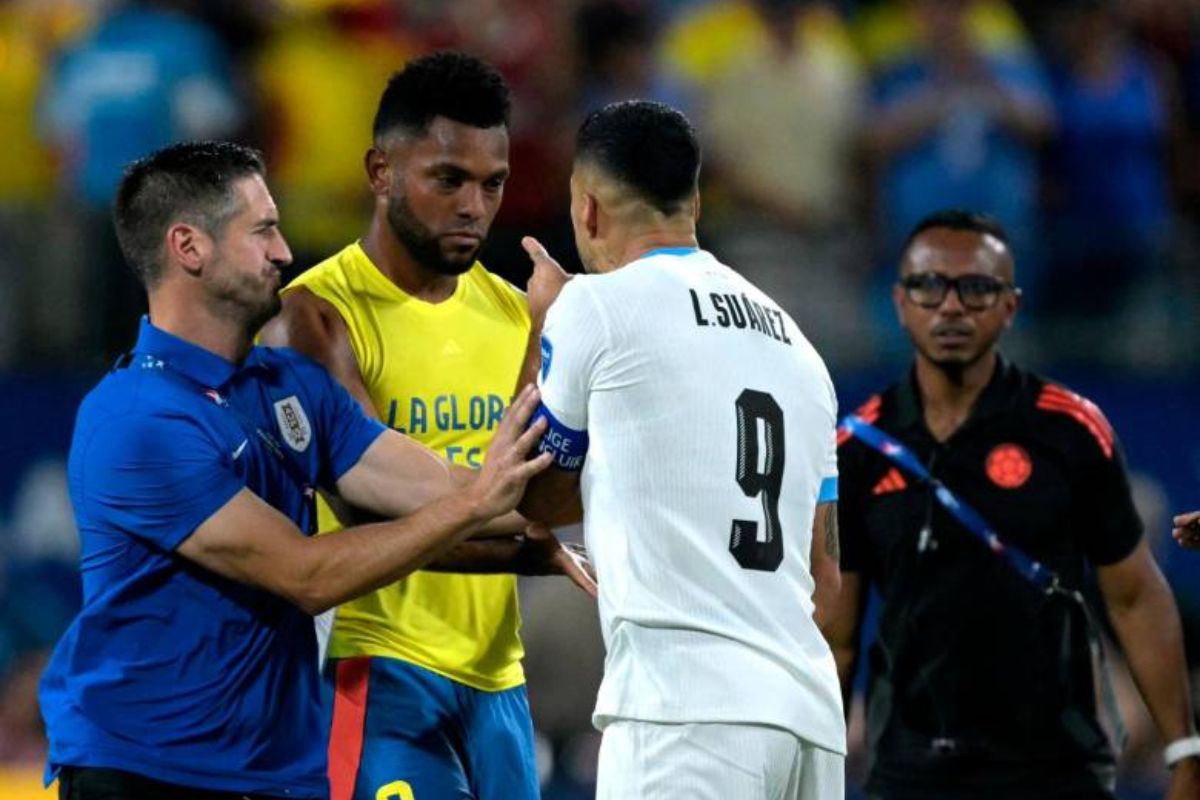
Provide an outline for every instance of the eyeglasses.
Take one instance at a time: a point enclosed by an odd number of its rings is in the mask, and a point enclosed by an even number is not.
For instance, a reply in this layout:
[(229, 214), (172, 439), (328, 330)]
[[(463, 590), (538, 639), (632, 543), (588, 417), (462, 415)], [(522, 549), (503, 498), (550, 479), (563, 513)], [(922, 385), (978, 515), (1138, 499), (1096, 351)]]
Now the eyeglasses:
[(910, 301), (924, 308), (933, 309), (941, 306), (951, 288), (955, 290), (962, 305), (968, 310), (979, 311), (990, 309), (995, 305), (1002, 292), (1006, 290), (1020, 291), (1012, 284), (989, 275), (968, 274), (954, 278), (934, 272), (926, 272), (903, 277), (899, 283)]

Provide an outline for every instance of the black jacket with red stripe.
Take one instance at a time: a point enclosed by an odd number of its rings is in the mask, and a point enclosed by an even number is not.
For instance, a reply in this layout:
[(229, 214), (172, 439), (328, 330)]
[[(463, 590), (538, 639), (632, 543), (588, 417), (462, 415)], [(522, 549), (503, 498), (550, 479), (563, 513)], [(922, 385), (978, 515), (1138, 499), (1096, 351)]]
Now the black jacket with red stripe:
[[(1067, 600), (1046, 597), (945, 511), (925, 484), (858, 440), (843, 435), (839, 442), (839, 509), (843, 572), (857, 572), (882, 595), (877, 636), (868, 656), (868, 741), (872, 752), (868, 789), (890, 799), (936, 797), (1065, 798), (1101, 786), (1111, 778), (1114, 757), (1098, 718), (1097, 690), (1083, 614)], [(1001, 537), (1057, 572), (1070, 587), (1083, 587), (1091, 566), (1113, 564), (1132, 553), (1142, 536), (1119, 446), (1105, 416), (1088, 400), (1002, 360), (966, 422), (946, 442), (938, 443), (927, 428), (913, 374), (867, 402), (856, 414), (906, 444), (940, 481), (981, 513)]]

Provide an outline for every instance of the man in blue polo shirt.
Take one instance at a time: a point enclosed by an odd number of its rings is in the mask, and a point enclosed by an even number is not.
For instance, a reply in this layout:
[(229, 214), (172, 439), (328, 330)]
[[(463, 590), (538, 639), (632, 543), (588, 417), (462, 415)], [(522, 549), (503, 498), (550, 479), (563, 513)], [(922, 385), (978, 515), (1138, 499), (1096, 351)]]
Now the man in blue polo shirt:
[[(279, 269), (291, 261), (257, 152), (225, 143), (174, 145), (132, 165), (118, 190), (114, 216), (122, 251), (149, 291), (149, 311), (134, 351), (88, 395), (80, 409), (70, 455), (69, 484), (82, 542), (83, 609), (58, 645), (43, 678), (40, 698), (51, 744), (47, 777), (60, 776), (60, 798), (325, 798), (328, 793), (313, 614), (406, 575), (513, 508), (529, 477), (546, 466), (548, 457), (524, 460), (545, 425), (522, 432), (537, 399), (530, 389), (514, 401), (474, 482), (462, 479), (431, 452), (365, 416), (355, 401), (321, 368), (293, 351), (252, 347), (253, 334), (278, 308)], [(318, 487), (377, 514), (407, 519), (348, 529), (334, 536), (311, 538), (313, 497)]]

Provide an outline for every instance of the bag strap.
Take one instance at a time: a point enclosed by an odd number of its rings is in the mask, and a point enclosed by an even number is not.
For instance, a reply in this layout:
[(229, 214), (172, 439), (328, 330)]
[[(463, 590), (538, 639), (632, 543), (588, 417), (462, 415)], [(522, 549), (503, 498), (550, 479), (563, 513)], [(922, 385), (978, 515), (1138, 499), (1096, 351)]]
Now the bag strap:
[(990, 551), (1005, 561), (1037, 588), (1049, 594), (1066, 593), (1059, 576), (1053, 571), (1018, 548), (1005, 542), (995, 530), (977, 510), (959, 497), (934, 476), (907, 446), (860, 417), (852, 414), (844, 418), (840, 426), (842, 431), (859, 440), (932, 489), (935, 497), (945, 510), (970, 533), (985, 544)]

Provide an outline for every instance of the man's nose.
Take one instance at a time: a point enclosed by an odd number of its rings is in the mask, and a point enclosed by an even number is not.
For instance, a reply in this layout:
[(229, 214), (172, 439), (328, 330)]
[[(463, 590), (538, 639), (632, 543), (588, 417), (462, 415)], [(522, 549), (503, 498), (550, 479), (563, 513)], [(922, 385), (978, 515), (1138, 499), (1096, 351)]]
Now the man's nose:
[(942, 302), (937, 309), (940, 313), (960, 315), (965, 313), (966, 309), (959, 292), (959, 288), (955, 283), (947, 287), (946, 294)]
[(471, 219), (480, 219), (486, 214), (486, 207), (482, 187), (474, 184), (465, 184), (459, 193), (458, 215)]
[(268, 259), (274, 264), (279, 267), (285, 267), (291, 264), (293, 260), (293, 256), (284, 236), (280, 232), (279, 235), (272, 241), (267, 254)]

